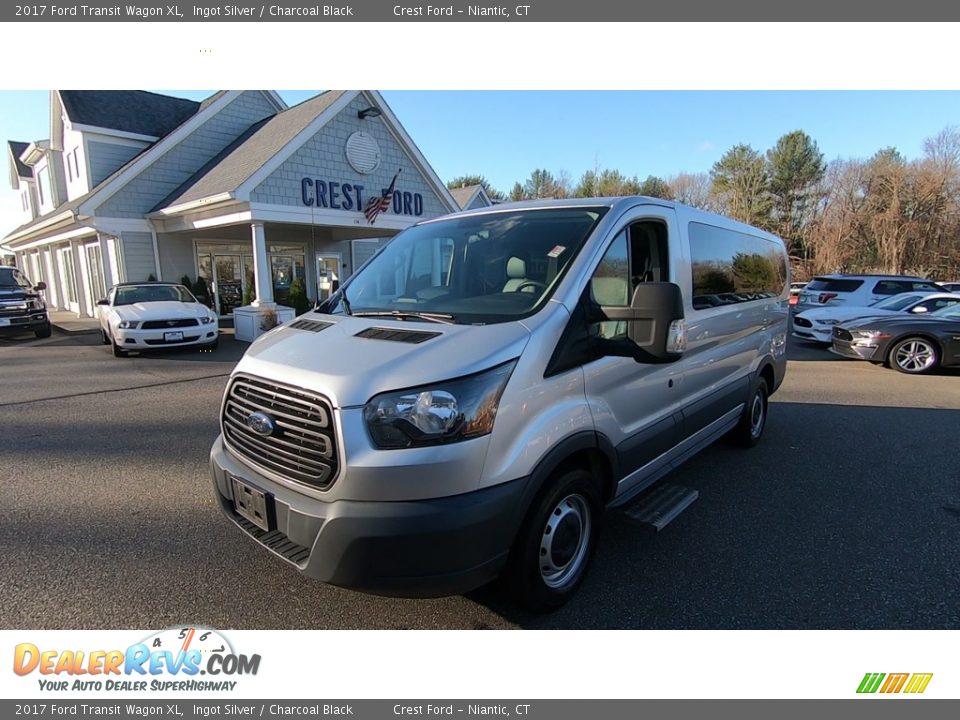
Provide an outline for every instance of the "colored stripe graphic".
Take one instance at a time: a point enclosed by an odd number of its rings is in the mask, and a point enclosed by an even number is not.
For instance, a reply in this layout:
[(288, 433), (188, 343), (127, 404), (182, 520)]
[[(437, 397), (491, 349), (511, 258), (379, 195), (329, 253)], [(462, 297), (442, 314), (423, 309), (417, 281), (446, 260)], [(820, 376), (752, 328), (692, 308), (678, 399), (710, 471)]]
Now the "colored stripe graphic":
[(860, 694), (870, 694), (879, 692), (883, 694), (894, 694), (901, 693), (918, 694), (923, 693), (933, 677), (933, 673), (892, 673), (888, 675), (881, 673), (866, 673), (856, 691)]
[(914, 673), (904, 691), (906, 693), (923, 693), (932, 678), (933, 674), (931, 673)]
[(908, 673), (893, 673), (888, 675), (887, 679), (884, 683), (879, 692), (884, 693), (899, 693), (906, 682), (910, 674)]
[(859, 693), (872, 693), (876, 692), (885, 676), (885, 673), (866, 673), (856, 692)]

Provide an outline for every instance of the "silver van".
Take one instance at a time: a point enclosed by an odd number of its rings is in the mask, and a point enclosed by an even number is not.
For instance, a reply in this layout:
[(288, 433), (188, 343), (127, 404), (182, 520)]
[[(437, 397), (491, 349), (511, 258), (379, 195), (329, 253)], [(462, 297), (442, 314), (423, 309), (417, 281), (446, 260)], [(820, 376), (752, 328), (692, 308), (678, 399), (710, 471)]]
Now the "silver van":
[(764, 231), (672, 202), (634, 197), (505, 204), (419, 223), (396, 236), (317, 309), (264, 335), (252, 344), (228, 381), (221, 408), (221, 432), (210, 453), (216, 495), (225, 515), (254, 539), (308, 576), (333, 584), (386, 595), (433, 596), (465, 592), (498, 577), (521, 604), (544, 611), (561, 605), (583, 581), (604, 509), (642, 502), (669, 471), (725, 434), (746, 447), (759, 441), (767, 420), (768, 399), (784, 378), (789, 277), (783, 242)]

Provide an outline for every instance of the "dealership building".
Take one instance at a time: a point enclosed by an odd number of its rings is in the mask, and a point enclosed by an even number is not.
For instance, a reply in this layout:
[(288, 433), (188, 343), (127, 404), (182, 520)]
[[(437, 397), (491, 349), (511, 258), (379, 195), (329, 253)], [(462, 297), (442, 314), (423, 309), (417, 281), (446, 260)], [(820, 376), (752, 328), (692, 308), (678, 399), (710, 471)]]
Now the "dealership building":
[[(1, 240), (33, 282), (45, 282), (50, 307), (92, 317), (95, 304), (115, 282), (205, 278), (215, 310), (224, 318), (242, 307), (268, 307), (286, 302), (295, 281), (299, 279), (311, 300), (324, 298), (393, 235), (420, 220), (490, 203), (483, 190), (458, 188), (456, 197), (446, 188), (379, 93), (372, 91), (328, 91), (289, 108), (274, 91), (223, 91), (199, 102), (139, 91), (51, 91), (49, 139), (8, 143), (10, 183), (20, 194), (24, 223)], [(371, 198), (384, 194), (395, 179), (391, 205), (370, 224), (363, 211)]]

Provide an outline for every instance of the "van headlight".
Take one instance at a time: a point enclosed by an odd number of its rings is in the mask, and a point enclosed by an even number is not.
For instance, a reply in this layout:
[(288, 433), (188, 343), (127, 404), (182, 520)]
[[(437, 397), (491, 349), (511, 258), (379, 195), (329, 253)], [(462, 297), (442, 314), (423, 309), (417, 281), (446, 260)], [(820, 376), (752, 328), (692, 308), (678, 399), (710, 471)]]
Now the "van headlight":
[(370, 400), (364, 408), (364, 418), (375, 446), (382, 449), (392, 449), (454, 442), (484, 435), (491, 432), (502, 393), (516, 364), (514, 360), (478, 374), (417, 388), (381, 394)]

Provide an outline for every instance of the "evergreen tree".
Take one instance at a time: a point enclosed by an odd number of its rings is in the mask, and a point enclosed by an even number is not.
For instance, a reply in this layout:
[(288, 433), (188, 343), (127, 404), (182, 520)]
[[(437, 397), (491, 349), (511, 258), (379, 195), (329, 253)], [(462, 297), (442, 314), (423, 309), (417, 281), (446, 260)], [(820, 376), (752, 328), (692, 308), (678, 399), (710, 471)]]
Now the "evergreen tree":
[(770, 192), (770, 178), (764, 157), (749, 145), (739, 144), (730, 149), (720, 160), (715, 163), (710, 173), (713, 184), (713, 191), (727, 211), (730, 216), (745, 223), (761, 227), (769, 227), (773, 205), (773, 198)]

